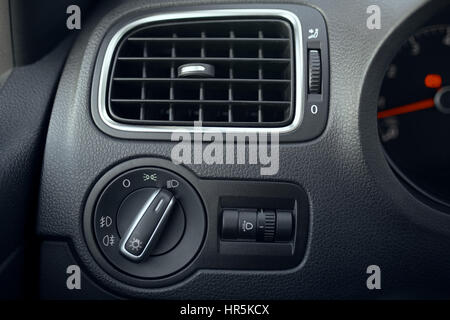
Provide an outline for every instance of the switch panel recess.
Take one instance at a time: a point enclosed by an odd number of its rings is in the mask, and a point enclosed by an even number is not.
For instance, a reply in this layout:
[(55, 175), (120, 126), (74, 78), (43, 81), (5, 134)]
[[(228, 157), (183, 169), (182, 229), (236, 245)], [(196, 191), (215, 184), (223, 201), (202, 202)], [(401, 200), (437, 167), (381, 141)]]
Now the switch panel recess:
[(95, 260), (107, 274), (123, 282), (139, 287), (160, 287), (176, 283), (200, 269), (229, 270), (284, 270), (296, 267), (303, 260), (307, 242), (309, 225), (309, 202), (305, 191), (301, 186), (287, 182), (223, 180), (202, 179), (186, 168), (163, 159), (151, 158), (140, 158), (124, 162), (109, 170), (100, 177), (87, 198), (83, 223), (86, 242)]

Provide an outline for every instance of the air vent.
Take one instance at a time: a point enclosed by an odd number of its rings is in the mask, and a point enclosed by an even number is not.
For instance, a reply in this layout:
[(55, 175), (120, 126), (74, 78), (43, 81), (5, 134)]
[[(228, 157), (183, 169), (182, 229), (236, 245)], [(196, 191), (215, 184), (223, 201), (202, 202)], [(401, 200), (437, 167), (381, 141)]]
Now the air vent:
[(284, 127), (292, 123), (295, 114), (294, 91), (295, 84), (293, 31), (289, 22), (280, 17), (268, 17), (260, 18), (247, 15), (240, 18), (232, 17), (203, 18), (155, 22), (136, 26), (123, 36), (114, 52), (108, 80), (108, 90), (105, 102), (109, 116), (118, 123), (131, 124), (138, 126), (193, 126), (195, 121), (202, 121), (202, 126), (223, 127)]

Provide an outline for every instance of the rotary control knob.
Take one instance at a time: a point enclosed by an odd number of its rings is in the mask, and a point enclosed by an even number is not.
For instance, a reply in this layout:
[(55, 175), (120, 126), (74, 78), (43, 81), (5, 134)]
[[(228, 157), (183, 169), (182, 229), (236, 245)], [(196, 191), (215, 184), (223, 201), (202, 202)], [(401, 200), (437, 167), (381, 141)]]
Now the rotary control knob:
[[(93, 232), (96, 244), (93, 250), (98, 248), (101, 254), (97, 256), (102, 265), (114, 275), (119, 270), (119, 277), (123, 276), (137, 278), (151, 281), (172, 275), (188, 265), (197, 253), (202, 243), (205, 230), (205, 213), (201, 200), (196, 191), (186, 179), (172, 171), (154, 166), (146, 166), (124, 171), (118, 169), (100, 179), (96, 188), (97, 192), (92, 192), (90, 197), (94, 200), (95, 206), (86, 208), (87, 212), (91, 211), (93, 215), (85, 220), (86, 234)], [(91, 232), (88, 223), (89, 219), (92, 227)]]
[(146, 258), (156, 246), (162, 234), (172, 212), (176, 201), (172, 193), (164, 189), (156, 189), (150, 196), (144, 204), (135, 215), (125, 234), (120, 243), (120, 252), (129, 259), (136, 261), (140, 261)]

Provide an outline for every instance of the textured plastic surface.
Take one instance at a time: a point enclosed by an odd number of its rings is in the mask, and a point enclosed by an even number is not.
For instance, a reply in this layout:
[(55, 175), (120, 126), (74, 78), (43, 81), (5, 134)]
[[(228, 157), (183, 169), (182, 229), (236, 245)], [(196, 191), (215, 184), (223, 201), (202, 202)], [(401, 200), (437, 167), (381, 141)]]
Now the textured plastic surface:
[[(119, 298), (107, 292), (96, 284), (80, 269), (79, 289), (71, 288), (70, 290), (67, 286), (67, 282), (70, 275), (74, 275), (73, 269), (68, 267), (78, 265), (77, 261), (72, 252), (71, 248), (65, 242), (46, 241), (40, 244), (41, 261), (39, 277), (39, 298), (45, 300), (108, 300)], [(74, 282), (68, 281), (72, 284)]]
[[(63, 237), (72, 243), (83, 269), (98, 283), (124, 295), (145, 298), (213, 299), (266, 298), (282, 299), (317, 298), (393, 298), (450, 296), (450, 238), (450, 217), (425, 205), (411, 195), (396, 178), (385, 161), (377, 136), (376, 101), (384, 70), (404, 40), (447, 1), (433, 1), (436, 7), (423, 6), (431, 1), (413, 0), (403, 1), (377, 0), (382, 12), (382, 27), (379, 31), (366, 29), (367, 8), (374, 1), (366, 0), (343, 1), (315, 0), (308, 3), (320, 9), (327, 23), (330, 45), (330, 113), (327, 127), (319, 139), (305, 143), (284, 144), (280, 146), (280, 169), (277, 175), (265, 179), (285, 180), (300, 184), (306, 189), (311, 201), (310, 235), (305, 258), (301, 265), (286, 271), (265, 271), (201, 270), (174, 286), (156, 289), (133, 288), (122, 284), (102, 270), (89, 253), (81, 231), (82, 215), (87, 194), (97, 179), (112, 166), (124, 160), (145, 155), (169, 158), (172, 144), (167, 142), (150, 142), (115, 139), (104, 134), (95, 126), (90, 113), (90, 89), (96, 54), (107, 29), (121, 17), (138, 7), (157, 8), (176, 5), (175, 1), (127, 1), (109, 12), (100, 11), (86, 24), (71, 54), (60, 84), (51, 120), (45, 155), (40, 201), (39, 233), (43, 236)], [(200, 177), (210, 179), (261, 179), (258, 166), (232, 165), (211, 166), (193, 165), (189, 168)], [(382, 290), (366, 290), (367, 266), (378, 264), (382, 271)]]
[[(31, 65), (15, 68), (0, 90), (0, 238), (1, 242), (0, 251), (0, 296), (10, 299), (26, 294), (23, 289), (32, 281), (27, 278), (33, 273), (25, 271), (27, 267), (34, 267), (33, 263), (27, 259), (31, 256), (29, 249), (34, 245), (34, 225), (37, 202), (40, 168), (45, 140), (45, 136), (55, 91), (62, 68), (70, 47), (70, 41), (66, 41), (44, 58)], [(26, 261), (24, 257), (24, 245), (26, 257)]]

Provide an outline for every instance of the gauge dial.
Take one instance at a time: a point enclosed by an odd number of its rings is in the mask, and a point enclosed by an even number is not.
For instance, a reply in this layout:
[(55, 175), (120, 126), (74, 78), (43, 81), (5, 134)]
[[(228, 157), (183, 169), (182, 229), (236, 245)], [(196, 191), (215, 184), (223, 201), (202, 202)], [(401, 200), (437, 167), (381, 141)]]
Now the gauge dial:
[(378, 121), (379, 135), (389, 162), (398, 175), (418, 191), (436, 202), (450, 207), (450, 25), (433, 25), (420, 30), (407, 41), (389, 66), (384, 79), (378, 103)]

